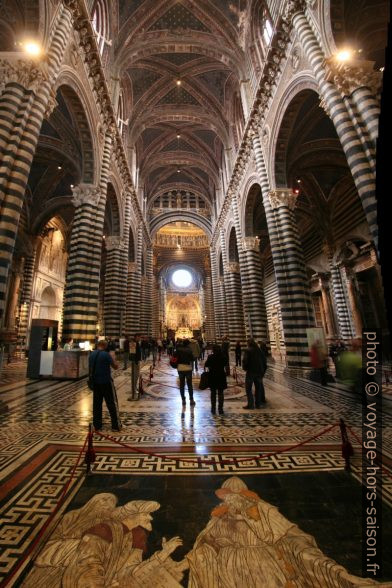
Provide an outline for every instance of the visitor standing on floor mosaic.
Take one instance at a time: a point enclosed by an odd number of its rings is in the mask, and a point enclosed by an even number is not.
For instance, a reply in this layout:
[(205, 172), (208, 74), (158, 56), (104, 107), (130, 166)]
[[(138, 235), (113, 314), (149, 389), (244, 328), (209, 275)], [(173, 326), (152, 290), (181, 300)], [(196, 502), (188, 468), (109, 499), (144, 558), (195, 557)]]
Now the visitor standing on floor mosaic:
[(226, 363), (225, 358), (222, 353), (221, 347), (218, 345), (214, 345), (212, 354), (209, 355), (205, 363), (205, 366), (208, 370), (208, 380), (211, 393), (211, 413), (216, 415), (216, 397), (218, 394), (218, 411), (220, 415), (224, 414), (223, 410), (224, 400), (224, 390), (227, 389), (227, 381), (225, 369)]
[[(249, 409), (260, 408), (266, 401), (263, 380), (267, 365), (265, 354), (263, 352), (253, 339), (248, 339), (248, 346), (244, 353), (242, 366), (246, 372), (245, 385), (248, 402), (244, 409)], [(253, 396), (252, 389), (253, 383), (255, 387), (255, 396)]]
[(176, 355), (178, 359), (177, 367), (180, 383), (180, 392), (182, 400), (182, 405), (186, 406), (185, 391), (185, 380), (187, 385), (190, 403), (191, 407), (196, 405), (193, 396), (192, 374), (193, 360), (193, 354), (189, 344), (189, 340), (185, 339), (182, 345), (177, 344), (176, 351)]
[(97, 349), (90, 354), (89, 363), (90, 376), (93, 384), (93, 425), (96, 430), (102, 430), (102, 404), (104, 399), (110, 415), (113, 431), (121, 431), (121, 423), (119, 415), (117, 396), (113, 381), (111, 375), (111, 368), (117, 369), (118, 365), (115, 359), (114, 352), (109, 353), (107, 350), (108, 343), (103, 340), (98, 342)]

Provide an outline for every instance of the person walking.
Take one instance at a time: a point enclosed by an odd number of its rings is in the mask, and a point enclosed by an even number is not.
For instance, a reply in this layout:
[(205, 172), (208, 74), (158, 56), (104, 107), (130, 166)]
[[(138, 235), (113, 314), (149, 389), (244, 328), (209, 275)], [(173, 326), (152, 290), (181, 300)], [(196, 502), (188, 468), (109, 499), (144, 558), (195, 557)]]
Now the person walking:
[(130, 350), (131, 372), (131, 397), (128, 397), (128, 400), (134, 400), (136, 396), (137, 385), (140, 373), (141, 350), (140, 341), (140, 334), (135, 334), (131, 343), (130, 341)]
[(169, 357), (171, 357), (173, 353), (174, 346), (173, 341), (174, 340), (170, 339), (169, 340), (167, 347)]
[(220, 415), (224, 414), (223, 408), (224, 402), (224, 390), (227, 389), (227, 381), (225, 369), (226, 363), (225, 357), (223, 356), (221, 347), (218, 345), (214, 345), (212, 350), (213, 352), (208, 357), (205, 363), (205, 368), (208, 368), (208, 380), (211, 393), (211, 412), (214, 416), (216, 413), (216, 397), (218, 394), (218, 411)]
[(240, 341), (237, 341), (236, 344), (235, 349), (235, 353), (236, 367), (241, 366), (241, 362), (242, 350)]
[(326, 386), (328, 381), (327, 360), (327, 354), (319, 340), (317, 340), (311, 345), (310, 356), (311, 364), (314, 369), (319, 373), (320, 381), (322, 386)]
[(180, 383), (180, 392), (182, 400), (182, 405), (186, 407), (185, 390), (185, 380), (187, 385), (190, 403), (191, 407), (195, 406), (195, 402), (193, 398), (192, 370), (193, 364), (193, 354), (188, 339), (185, 339), (181, 345), (178, 344), (176, 348), (176, 355), (178, 359), (177, 367)]
[(125, 338), (123, 344), (123, 359), (124, 363), (123, 370), (126, 370), (127, 368), (128, 363), (129, 355), (130, 344), (128, 335), (125, 335)]
[(189, 343), (190, 348), (192, 352), (193, 358), (193, 368), (195, 372), (198, 372), (198, 359), (200, 355), (200, 348), (198, 342), (193, 338), (192, 338)]
[[(259, 408), (266, 402), (263, 382), (263, 378), (267, 367), (267, 363), (265, 355), (257, 344), (254, 339), (248, 339), (248, 346), (244, 353), (242, 364), (243, 369), (246, 371), (245, 384), (248, 404), (242, 408), (249, 409)], [(253, 397), (252, 389), (253, 383), (255, 387), (255, 397)]]
[(102, 430), (102, 405), (104, 399), (111, 418), (112, 431), (121, 431), (121, 423), (119, 415), (118, 404), (116, 392), (111, 375), (111, 368), (116, 369), (119, 367), (115, 359), (114, 352), (109, 353), (107, 350), (107, 343), (104, 339), (98, 342), (97, 349), (90, 354), (89, 361), (89, 368), (93, 384), (93, 425), (96, 430)]

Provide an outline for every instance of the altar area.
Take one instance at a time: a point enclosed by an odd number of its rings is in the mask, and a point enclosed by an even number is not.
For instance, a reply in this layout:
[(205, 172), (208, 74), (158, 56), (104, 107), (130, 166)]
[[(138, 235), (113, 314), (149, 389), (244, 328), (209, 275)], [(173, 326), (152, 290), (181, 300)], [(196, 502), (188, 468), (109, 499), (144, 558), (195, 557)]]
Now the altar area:
[(193, 337), (193, 333), (191, 329), (188, 327), (180, 327), (176, 330), (175, 334), (176, 340), (179, 339), (189, 339)]

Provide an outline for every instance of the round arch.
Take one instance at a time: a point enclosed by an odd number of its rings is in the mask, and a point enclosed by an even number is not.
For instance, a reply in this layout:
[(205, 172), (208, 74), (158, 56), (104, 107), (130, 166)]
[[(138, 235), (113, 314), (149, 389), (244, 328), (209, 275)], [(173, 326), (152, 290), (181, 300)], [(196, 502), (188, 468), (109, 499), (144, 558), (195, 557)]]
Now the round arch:
[[(94, 153), (99, 154), (101, 150), (98, 139), (98, 134), (96, 130), (98, 123), (91, 110), (88, 95), (84, 87), (73, 71), (69, 66), (63, 66), (56, 80), (54, 89), (56, 93), (62, 88), (68, 89), (68, 93), (72, 100), (72, 104), (77, 122), (82, 124), (82, 128), (79, 127), (80, 140), (82, 145), (83, 153), (83, 182), (94, 184), (98, 182), (99, 172), (97, 163), (94, 158)], [(73, 95), (69, 92), (72, 91)]]
[(300, 73), (286, 89), (279, 102), (274, 119), (274, 123), (271, 127), (269, 146), (269, 156), (267, 160), (268, 176), (271, 178), (270, 183), (270, 189), (277, 188), (276, 171), (275, 167), (278, 153), (278, 142), (283, 120), (288, 110), (295, 99), (304, 91), (312, 91), (319, 96), (317, 82), (313, 76)]
[(172, 209), (167, 212), (163, 213), (152, 219), (150, 226), (151, 238), (153, 238), (160, 228), (172, 222), (180, 221), (189, 222), (197, 226), (205, 232), (210, 239), (212, 235), (211, 224), (209, 220), (191, 211), (183, 210), (179, 213), (175, 213)]

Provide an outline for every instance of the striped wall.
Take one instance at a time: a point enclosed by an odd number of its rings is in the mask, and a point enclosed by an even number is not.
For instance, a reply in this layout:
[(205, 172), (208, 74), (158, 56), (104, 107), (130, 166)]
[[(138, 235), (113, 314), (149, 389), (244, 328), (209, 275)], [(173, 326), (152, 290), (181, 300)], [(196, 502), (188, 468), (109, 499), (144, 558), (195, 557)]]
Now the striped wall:
[(212, 281), (211, 277), (208, 273), (205, 278), (204, 287), (204, 292), (205, 312), (206, 316), (205, 321), (205, 327), (206, 337), (208, 341), (214, 340), (216, 336), (215, 334), (214, 313), (214, 308), (212, 292)]
[(105, 241), (107, 250), (106, 259), (105, 291), (104, 296), (104, 313), (105, 335), (112, 337), (119, 337), (124, 329), (125, 325), (125, 316), (127, 265), (123, 252), (127, 253), (127, 248), (124, 242), (120, 238), (108, 236)]

